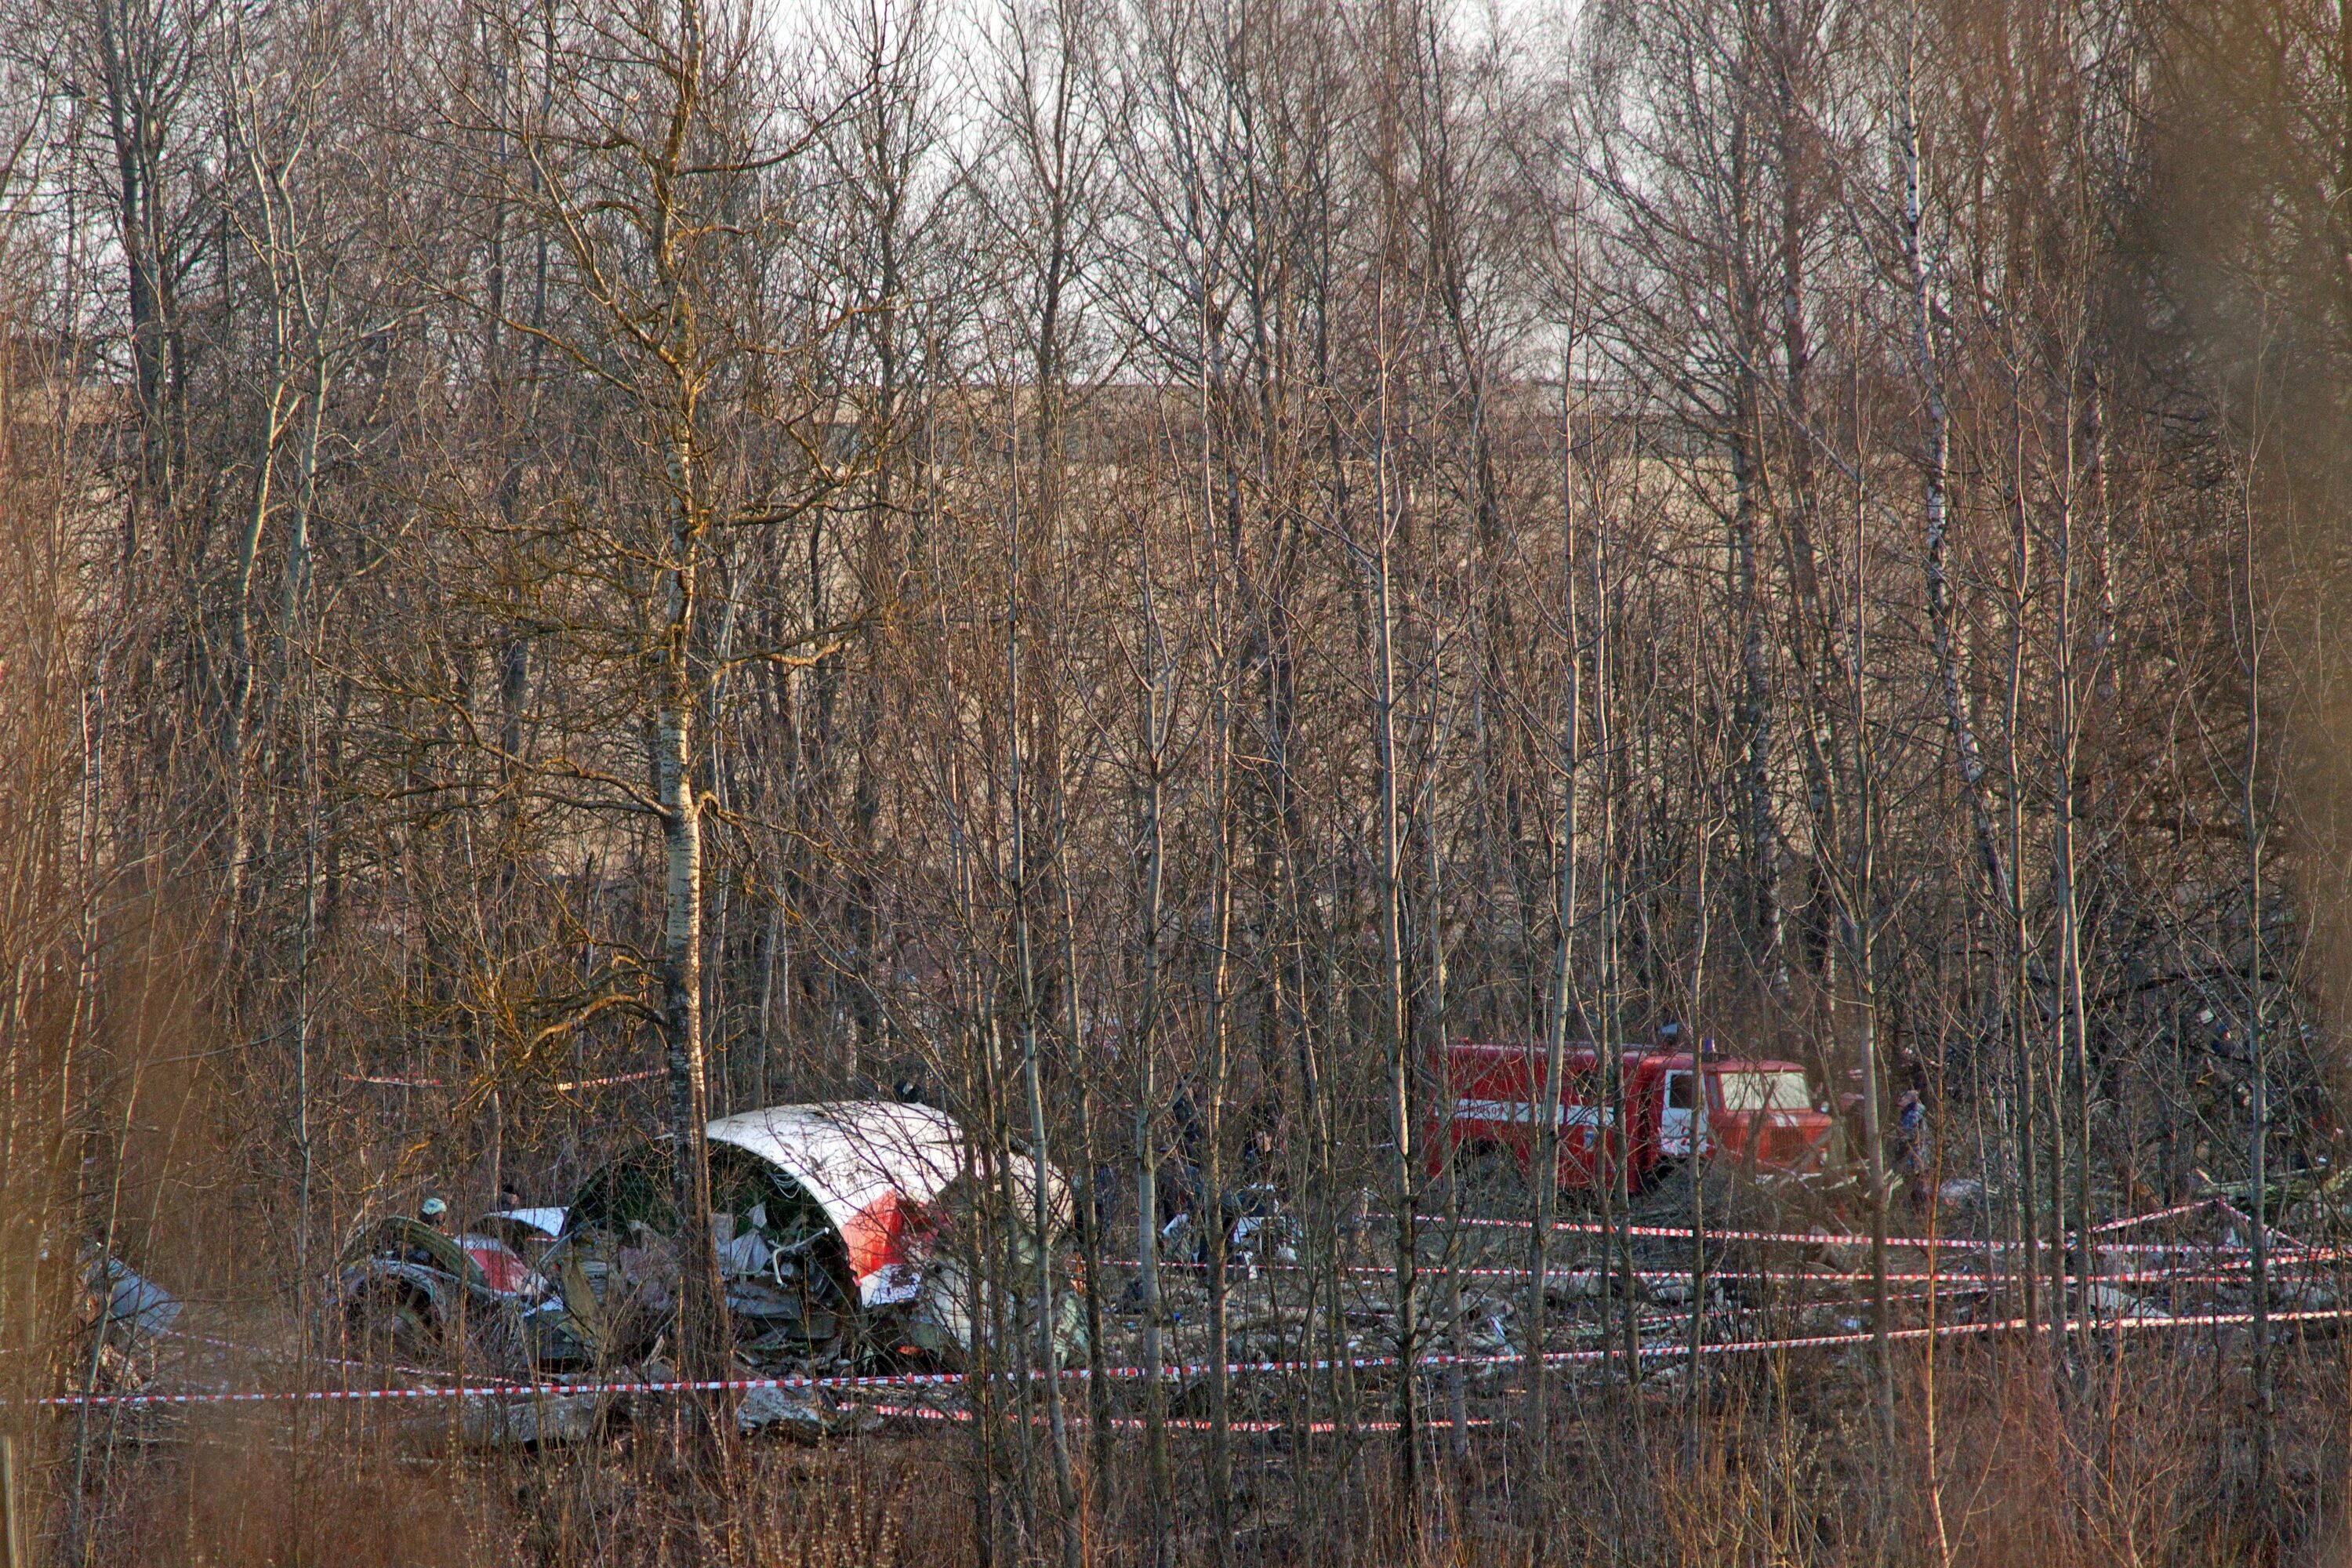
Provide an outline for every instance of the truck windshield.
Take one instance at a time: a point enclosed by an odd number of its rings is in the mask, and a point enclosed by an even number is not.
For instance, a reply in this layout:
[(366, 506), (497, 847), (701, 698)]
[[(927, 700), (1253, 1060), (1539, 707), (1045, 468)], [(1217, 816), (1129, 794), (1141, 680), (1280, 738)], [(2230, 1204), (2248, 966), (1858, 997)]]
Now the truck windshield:
[(1794, 1069), (1767, 1072), (1727, 1072), (1718, 1075), (1725, 1110), (1732, 1112), (1768, 1110), (1802, 1111), (1812, 1109), (1804, 1074)]

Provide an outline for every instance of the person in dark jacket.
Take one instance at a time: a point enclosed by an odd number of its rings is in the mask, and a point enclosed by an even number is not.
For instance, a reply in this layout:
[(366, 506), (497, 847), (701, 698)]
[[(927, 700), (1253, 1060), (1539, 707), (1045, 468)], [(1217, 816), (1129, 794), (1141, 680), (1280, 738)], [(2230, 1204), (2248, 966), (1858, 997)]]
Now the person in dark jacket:
[(1916, 1089), (1905, 1089), (1897, 1103), (1896, 1128), (1897, 1168), (1906, 1180), (1906, 1200), (1915, 1210), (1926, 1208), (1930, 1156), (1924, 1104)]

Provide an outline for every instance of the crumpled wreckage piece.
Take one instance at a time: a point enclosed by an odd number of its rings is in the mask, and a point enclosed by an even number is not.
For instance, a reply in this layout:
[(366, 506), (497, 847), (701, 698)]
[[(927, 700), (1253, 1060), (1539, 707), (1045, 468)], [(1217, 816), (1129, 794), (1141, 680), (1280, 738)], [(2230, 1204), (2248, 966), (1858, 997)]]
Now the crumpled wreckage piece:
[[(956, 1227), (982, 1195), (1009, 1201), (1017, 1217), (1010, 1232), (1016, 1280), (1034, 1279), (1035, 1240), (1019, 1220), (1034, 1213), (1042, 1180), (1055, 1248), (1065, 1244), (1073, 1215), (1067, 1182), (1053, 1166), (1016, 1155), (1008, 1170), (989, 1173), (955, 1118), (932, 1107), (898, 1102), (856, 1101), (769, 1107), (709, 1123), (714, 1243), (738, 1352), (755, 1368), (803, 1366), (910, 1352), (953, 1363), (969, 1351), (974, 1322), (991, 1320), (966, 1282)], [(667, 1146), (659, 1141), (629, 1152), (590, 1176), (567, 1209), (564, 1237), (542, 1261), (562, 1286), (573, 1338), (588, 1360), (634, 1360), (649, 1353), (675, 1310), (678, 1265)], [(1080, 1344), (1075, 1292), (1064, 1301), (1067, 1343)]]
[(175, 1296), (135, 1272), (115, 1257), (93, 1247), (89, 1248), (85, 1284), (93, 1300), (103, 1300), (103, 1322), (110, 1331), (131, 1340), (169, 1331), (181, 1313), (181, 1303)]

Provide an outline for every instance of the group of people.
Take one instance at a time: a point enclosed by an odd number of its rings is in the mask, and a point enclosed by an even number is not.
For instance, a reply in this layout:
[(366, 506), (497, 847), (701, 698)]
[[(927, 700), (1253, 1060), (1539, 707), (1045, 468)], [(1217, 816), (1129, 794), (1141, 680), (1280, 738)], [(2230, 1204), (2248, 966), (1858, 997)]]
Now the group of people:
[[(1255, 1243), (1284, 1211), (1277, 1184), (1277, 1144), (1274, 1117), (1265, 1106), (1255, 1107), (1242, 1116), (1244, 1129), (1234, 1158), (1220, 1165), (1213, 1195), (1209, 1188), (1207, 1157), (1211, 1128), (1202, 1110), (1196, 1084), (1188, 1079), (1181, 1083), (1170, 1104), (1171, 1140), (1158, 1162), (1159, 1211), (1166, 1216), (1160, 1235), (1192, 1256), (1189, 1260), (1208, 1265), (1237, 1254), (1263, 1250)], [(1212, 1235), (1222, 1235), (1226, 1244), (1221, 1248), (1212, 1247)], [(1206, 1223), (1213, 1210), (1215, 1224)]]
[[(417, 1216), (420, 1223), (443, 1235), (450, 1234), (453, 1222), (446, 1201), (436, 1195), (425, 1197), (419, 1206)], [(510, 1184), (501, 1184), (498, 1196), (498, 1209), (504, 1211), (519, 1209), (530, 1206), (519, 1188)]]

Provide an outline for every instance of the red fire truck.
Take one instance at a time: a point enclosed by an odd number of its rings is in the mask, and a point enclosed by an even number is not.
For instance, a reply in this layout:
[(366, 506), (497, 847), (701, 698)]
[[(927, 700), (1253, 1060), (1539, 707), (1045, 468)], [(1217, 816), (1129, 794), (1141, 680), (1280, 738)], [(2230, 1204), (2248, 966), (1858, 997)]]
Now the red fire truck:
[[(1629, 1187), (1645, 1189), (1696, 1151), (1702, 1155), (1783, 1169), (1800, 1165), (1825, 1145), (1832, 1118), (1811, 1097), (1802, 1068), (1788, 1061), (1717, 1055), (1708, 1041), (1698, 1051), (1624, 1047), (1620, 1082), (1622, 1121), (1607, 1132), (1597, 1048), (1589, 1043), (1567, 1047), (1559, 1110), (1559, 1182), (1565, 1187), (1590, 1186), (1612, 1174), (1622, 1150)], [(1424, 1138), (1431, 1174), (1439, 1173), (1448, 1141), (1463, 1163), (1497, 1155), (1511, 1160), (1523, 1173), (1531, 1171), (1547, 1074), (1547, 1053), (1540, 1044), (1454, 1042), (1447, 1047), (1447, 1079)]]

